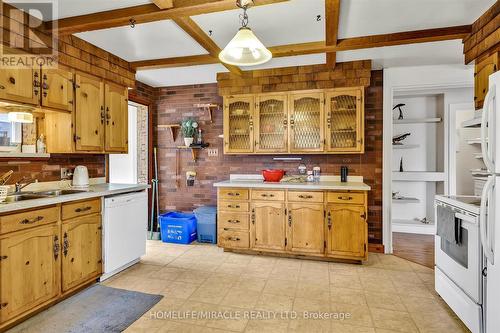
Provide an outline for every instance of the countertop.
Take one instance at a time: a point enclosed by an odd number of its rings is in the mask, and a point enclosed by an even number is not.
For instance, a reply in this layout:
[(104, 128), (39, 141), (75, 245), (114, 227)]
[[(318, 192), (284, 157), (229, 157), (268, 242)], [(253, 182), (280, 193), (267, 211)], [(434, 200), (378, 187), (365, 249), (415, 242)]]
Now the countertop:
[(214, 183), (215, 188), (216, 187), (251, 188), (259, 188), (282, 189), (312, 190), (343, 190), (366, 191), (371, 190), (371, 187), (362, 182), (357, 182), (351, 181), (347, 182), (333, 181), (322, 181), (314, 183), (289, 183), (285, 182), (277, 183), (265, 182), (261, 180), (228, 180), (225, 181)]
[[(79, 193), (36, 199), (22, 201), (10, 203), (0, 203), (0, 213), (5, 213), (20, 210), (28, 209), (50, 205), (66, 202), (82, 200), (92, 198), (109, 196), (126, 193), (144, 190), (150, 187), (146, 184), (114, 184), (104, 183), (100, 184), (90, 185), (87, 191)], [(56, 190), (56, 187), (52, 188)]]

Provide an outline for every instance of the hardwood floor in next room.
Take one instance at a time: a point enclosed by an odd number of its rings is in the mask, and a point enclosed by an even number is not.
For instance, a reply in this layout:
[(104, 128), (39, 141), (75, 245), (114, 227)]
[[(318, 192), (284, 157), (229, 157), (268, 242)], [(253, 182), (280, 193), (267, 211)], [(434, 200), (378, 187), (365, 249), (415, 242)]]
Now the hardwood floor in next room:
[(399, 233), (393, 232), (393, 252), (395, 256), (417, 263), (433, 269), (434, 267), (434, 256), (435, 252), (434, 247), (434, 236), (432, 235), (411, 234), (405, 233)]

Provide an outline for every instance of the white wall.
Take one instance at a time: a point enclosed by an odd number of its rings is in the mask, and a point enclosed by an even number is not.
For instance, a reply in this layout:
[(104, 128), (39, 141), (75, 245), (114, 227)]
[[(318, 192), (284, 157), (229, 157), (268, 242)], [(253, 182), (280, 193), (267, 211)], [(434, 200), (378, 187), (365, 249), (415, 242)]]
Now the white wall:
[[(384, 111), (384, 131), (383, 184), (383, 240), (386, 253), (392, 253), (392, 234), (391, 230), (392, 210), (392, 185), (393, 151), (392, 146), (393, 126), (392, 122), (393, 116), (392, 108), (395, 93), (401, 95), (407, 92), (421, 91), (423, 94), (426, 90), (434, 94), (445, 93), (451, 89), (467, 88), (468, 93), (459, 92), (456, 94), (467, 101), (471, 102), (473, 94), (472, 88), (474, 83), (474, 70), (473, 66), (458, 65), (442, 65), (436, 66), (398, 67), (384, 69), (384, 95), (383, 99)], [(447, 108), (454, 98), (455, 94), (451, 94), (451, 98), (444, 97), (445, 115), (445, 123), (447, 120)], [(446, 172), (448, 162), (447, 151), (442, 153), (444, 159), (443, 164)], [(442, 136), (447, 137), (448, 131), (445, 126), (445, 132)], [(456, 103), (463, 102), (458, 100)]]
[(138, 181), (137, 172), (137, 107), (129, 104), (128, 109), (128, 154), (109, 154), (109, 180), (111, 183), (126, 184), (137, 184)]

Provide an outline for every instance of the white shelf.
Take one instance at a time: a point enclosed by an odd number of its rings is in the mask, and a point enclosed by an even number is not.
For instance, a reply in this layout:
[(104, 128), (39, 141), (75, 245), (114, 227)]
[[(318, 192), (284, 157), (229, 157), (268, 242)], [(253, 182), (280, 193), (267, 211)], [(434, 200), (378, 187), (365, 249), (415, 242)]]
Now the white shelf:
[(393, 147), (393, 149), (414, 149), (420, 147), (420, 145), (416, 144), (404, 144), (400, 145), (392, 145)]
[(483, 157), (482, 153), (476, 153), (473, 155), (475, 159), (482, 160), (483, 158)]
[(478, 116), (469, 120), (462, 122), (461, 126), (464, 128), (479, 128), (481, 125), (482, 118), (481, 117), (482, 113), (481, 112), (477, 112), (478, 114)]
[(394, 203), (400, 203), (404, 204), (413, 203), (420, 203), (420, 201), (418, 198), (406, 197), (402, 197), (400, 198), (393, 198), (392, 201)]
[(474, 138), (476, 139), (471, 139), (466, 141), (468, 145), (469, 144), (470, 145), (481, 144), (481, 139), (479, 138)]
[(405, 119), (399, 120), (401, 119), (396, 119), (392, 122), (395, 124), (413, 124), (432, 123), (438, 123), (442, 121), (442, 119), (440, 118), (416, 118), (414, 119)]
[(440, 182), (445, 181), (445, 172), (403, 172), (393, 171), (392, 176), (392, 181), (401, 181), (424, 182)]
[(17, 153), (13, 153), (4, 152), (0, 153), (0, 158), (50, 158), (50, 154), (48, 153)]
[(393, 219), (392, 222), (392, 231), (395, 232), (405, 233), (420, 234), (434, 235), (436, 231), (436, 227), (434, 223), (426, 224), (422, 223), (418, 221), (413, 220)]

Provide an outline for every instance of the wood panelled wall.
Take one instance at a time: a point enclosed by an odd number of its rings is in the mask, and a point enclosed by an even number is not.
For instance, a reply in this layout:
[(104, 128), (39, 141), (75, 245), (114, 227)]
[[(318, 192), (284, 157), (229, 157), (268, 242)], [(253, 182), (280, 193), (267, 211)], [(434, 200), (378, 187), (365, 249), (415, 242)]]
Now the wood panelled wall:
[(494, 5), (472, 24), (472, 31), (469, 36), (464, 38), (464, 45), (465, 63), (468, 64), (474, 60), (478, 59), (476, 63), (494, 52), (500, 51), (500, 1), (496, 1)]
[(222, 96), (235, 94), (258, 93), (299, 90), (362, 86), (367, 87), (370, 85), (371, 68), (371, 60), (361, 61), (339, 63), (336, 65), (334, 70), (330, 69), (325, 65), (319, 65), (301, 66), (281, 68), (260, 70), (245, 72), (243, 76), (239, 76), (231, 73), (218, 73), (217, 78), (219, 89), (219, 94)]
[[(70, 35), (64, 36), (56, 37), (57, 41), (59, 63), (72, 68), (76, 70), (88, 73), (123, 86), (133, 87), (135, 83), (135, 70), (133, 70), (128, 62), (75, 36)], [(38, 28), (34, 29), (28, 27), (28, 15), (18, 10), (11, 11), (12, 6), (2, 2), (2, 43), (6, 46), (22, 49), (27, 47), (27, 41), (40, 46), (42, 42), (50, 45), (52, 38), (50, 34), (42, 31)], [(36, 19), (31, 17), (32, 21), (36, 27)]]
[[(273, 156), (223, 155), (223, 140), (218, 137), (223, 131), (223, 115), (221, 110), (213, 112), (213, 123), (210, 122), (206, 111), (193, 107), (199, 103), (223, 103), (219, 92), (225, 88), (214, 84), (205, 84), (162, 88), (155, 89), (156, 99), (153, 109), (154, 124), (167, 124), (178, 123), (189, 116), (199, 120), (203, 133), (204, 141), (208, 142), (211, 148), (218, 148), (218, 156), (209, 158), (206, 150), (200, 151), (198, 162), (193, 162), (189, 150), (177, 151), (176, 147), (183, 144), (182, 134), (178, 134), (176, 142), (172, 142), (169, 130), (155, 128), (155, 143), (158, 147), (160, 190), (160, 211), (176, 210), (189, 211), (201, 205), (216, 205), (216, 191), (212, 184), (218, 181), (227, 179), (231, 173), (258, 173), (265, 168), (282, 168), (291, 173), (296, 173), (299, 162), (286, 163), (273, 161)], [(353, 85), (367, 84), (365, 101), (366, 153), (362, 155), (311, 155), (303, 156), (303, 162), (310, 168), (317, 165), (321, 167), (324, 174), (339, 174), (341, 164), (349, 166), (351, 175), (362, 175), (372, 188), (369, 194), (369, 239), (372, 244), (382, 244), (382, 163), (383, 79), (382, 71), (370, 72), (365, 61), (349, 64), (337, 64), (337, 68), (342, 68), (343, 78), (333, 81), (336, 87), (350, 79)], [(316, 75), (316, 79), (325, 78), (315, 83), (321, 85), (330, 84), (332, 72), (315, 66), (309, 68), (303, 67), (284, 69), (284, 73), (314, 71), (308, 74)], [(186, 187), (185, 171), (197, 171), (197, 178), (194, 187)], [(275, 75), (276, 80), (289, 80), (283, 76), (297, 74)], [(309, 84), (305, 89), (316, 88)], [(272, 88), (266, 85), (263, 90)], [(362, 78), (355, 78), (359, 73)], [(334, 75), (340, 75), (336, 70)]]

